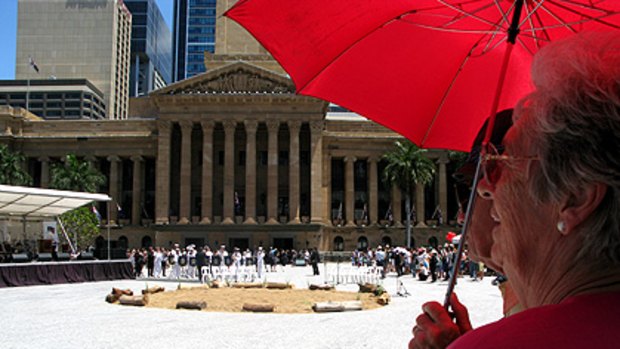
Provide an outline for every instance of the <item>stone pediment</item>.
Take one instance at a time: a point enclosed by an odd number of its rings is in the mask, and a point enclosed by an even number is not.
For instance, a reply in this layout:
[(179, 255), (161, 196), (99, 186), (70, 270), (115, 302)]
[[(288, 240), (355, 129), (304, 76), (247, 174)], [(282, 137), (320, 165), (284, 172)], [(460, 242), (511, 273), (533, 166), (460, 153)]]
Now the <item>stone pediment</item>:
[(287, 77), (245, 62), (237, 62), (232, 64), (219, 68), (167, 86), (152, 93), (152, 95), (176, 95), (199, 94), (270, 94), (295, 93), (295, 87), (292, 81)]

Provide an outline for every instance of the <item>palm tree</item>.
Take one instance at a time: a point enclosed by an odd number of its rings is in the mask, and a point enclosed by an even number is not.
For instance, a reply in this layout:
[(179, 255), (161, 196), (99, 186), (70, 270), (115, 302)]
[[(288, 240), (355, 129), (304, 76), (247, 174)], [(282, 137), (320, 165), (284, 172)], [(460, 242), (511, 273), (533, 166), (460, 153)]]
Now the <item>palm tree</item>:
[(408, 140), (395, 142), (395, 149), (388, 153), (384, 154), (383, 158), (387, 163), (383, 173), (383, 181), (390, 187), (395, 184), (405, 196), (406, 222), (407, 247), (411, 247), (411, 220), (409, 212), (411, 212), (411, 197), (416, 185), (427, 185), (433, 181), (435, 170), (435, 163), (425, 156), (426, 150), (419, 148)]
[(7, 145), (2, 144), (0, 147), (0, 184), (24, 186), (28, 186), (32, 184), (32, 177), (24, 170), (22, 166), (25, 161), (25, 158), (22, 153), (10, 151)]
[(65, 157), (64, 163), (59, 163), (53, 164), (51, 168), (51, 175), (50, 188), (66, 190), (89, 192), (97, 192), (99, 186), (105, 183), (106, 177), (97, 170), (92, 167), (87, 161), (81, 161), (74, 155), (70, 154)]

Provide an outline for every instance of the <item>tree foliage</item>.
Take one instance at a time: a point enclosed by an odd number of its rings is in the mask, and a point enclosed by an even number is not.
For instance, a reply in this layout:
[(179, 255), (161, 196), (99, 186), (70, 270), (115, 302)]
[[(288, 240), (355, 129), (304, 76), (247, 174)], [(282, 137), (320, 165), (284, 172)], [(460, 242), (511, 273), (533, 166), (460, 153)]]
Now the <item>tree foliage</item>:
[(409, 213), (411, 210), (411, 197), (416, 185), (427, 185), (433, 181), (435, 170), (435, 163), (426, 156), (426, 150), (418, 148), (417, 146), (409, 141), (396, 141), (394, 150), (383, 155), (383, 159), (388, 163), (383, 172), (383, 179), (388, 187), (396, 185), (405, 196), (406, 220), (406, 227), (407, 247), (411, 247), (411, 221)]
[[(75, 155), (70, 154), (65, 157), (64, 163), (56, 163), (51, 166), (50, 187), (54, 189), (89, 192), (97, 192), (100, 186), (106, 182), (106, 177), (99, 171), (91, 166), (89, 162), (78, 159)], [(98, 218), (88, 205), (73, 210), (65, 213), (60, 217), (70, 238), (77, 236), (77, 245), (82, 248), (88, 246), (100, 232)]]
[(13, 152), (4, 144), (0, 144), (0, 184), (23, 186), (28, 186), (32, 185), (32, 177), (24, 170), (23, 165), (25, 163), (25, 159), (24, 155), (18, 152)]

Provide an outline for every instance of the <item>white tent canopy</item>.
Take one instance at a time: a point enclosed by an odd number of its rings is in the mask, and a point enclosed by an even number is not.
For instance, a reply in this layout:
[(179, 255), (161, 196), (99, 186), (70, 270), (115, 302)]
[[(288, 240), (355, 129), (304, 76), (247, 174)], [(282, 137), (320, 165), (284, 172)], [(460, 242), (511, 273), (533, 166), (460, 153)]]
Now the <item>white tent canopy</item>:
[(94, 201), (112, 201), (108, 195), (102, 194), (55, 190), (16, 186), (0, 185), (0, 216), (34, 217), (39, 218), (55, 217), (69, 211), (87, 204)]

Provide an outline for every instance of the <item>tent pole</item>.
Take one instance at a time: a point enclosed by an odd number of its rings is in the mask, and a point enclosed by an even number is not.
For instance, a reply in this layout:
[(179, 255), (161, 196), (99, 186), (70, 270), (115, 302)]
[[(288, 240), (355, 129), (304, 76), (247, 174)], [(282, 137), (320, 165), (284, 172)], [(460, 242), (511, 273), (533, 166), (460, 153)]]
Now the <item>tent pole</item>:
[(111, 247), (110, 240), (110, 202), (112, 201), (108, 201), (106, 206), (107, 208), (107, 259), (110, 260), (111, 260), (111, 256), (110, 245)]
[[(59, 224), (61, 229), (63, 233), (70, 246), (71, 250), (74, 255), (76, 254), (76, 251), (73, 244), (72, 244), (70, 239), (59, 216), (56, 216), (56, 219)], [(77, 239), (76, 240), (77, 242)]]

